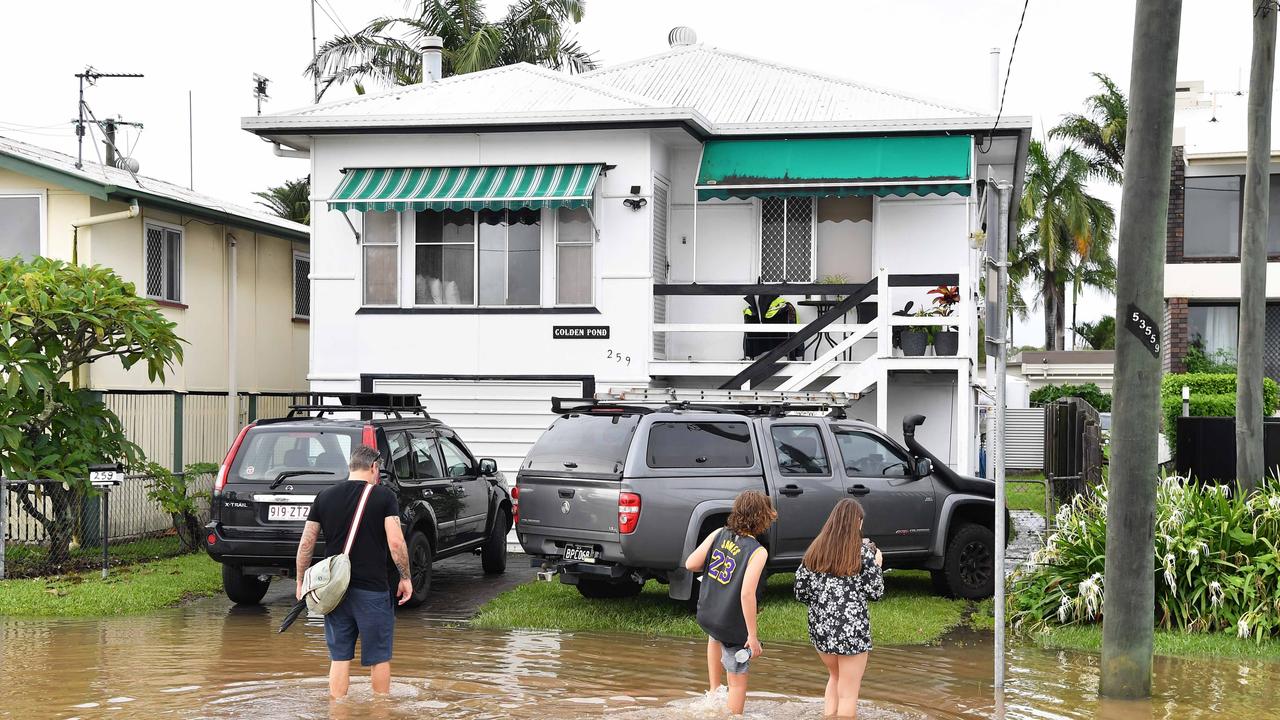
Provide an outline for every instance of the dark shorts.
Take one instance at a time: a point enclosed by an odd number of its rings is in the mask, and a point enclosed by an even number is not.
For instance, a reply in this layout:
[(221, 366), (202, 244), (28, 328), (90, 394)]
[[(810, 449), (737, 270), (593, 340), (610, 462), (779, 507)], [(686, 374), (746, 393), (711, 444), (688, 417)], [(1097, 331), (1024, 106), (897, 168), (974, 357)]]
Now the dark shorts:
[(394, 609), (389, 591), (375, 591), (349, 588), (342, 602), (325, 617), (325, 636), (331, 661), (349, 661), (354, 658), (355, 644), (358, 636), (361, 646), (361, 665), (365, 667), (391, 661), (392, 655), (394, 624)]

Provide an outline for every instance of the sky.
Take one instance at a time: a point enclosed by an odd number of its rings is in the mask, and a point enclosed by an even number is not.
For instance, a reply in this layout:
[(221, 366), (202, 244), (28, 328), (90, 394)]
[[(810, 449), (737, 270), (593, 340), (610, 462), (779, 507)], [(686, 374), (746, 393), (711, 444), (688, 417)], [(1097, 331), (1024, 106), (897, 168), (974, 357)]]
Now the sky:
[[(306, 160), (275, 158), (266, 142), (239, 129), (239, 117), (254, 114), (253, 73), (271, 79), (265, 112), (279, 112), (309, 104), (313, 85), (302, 73), (311, 55), (312, 38), (309, 0), (222, 0), (217, 3), (129, 0), (106, 3), (64, 0), (5, 4), (6, 41), (0, 44), (0, 135), (74, 153), (76, 144), (69, 120), (76, 115), (77, 83), (73, 75), (90, 65), (103, 72), (144, 73), (142, 79), (103, 79), (85, 95), (98, 118), (114, 116), (145, 124), (141, 133), (125, 132), (122, 145), (141, 163), (141, 173), (182, 184), (193, 178), (196, 190), (241, 203), (253, 202), (252, 192), (307, 173)], [(587, 0), (585, 20), (575, 29), (580, 43), (606, 65), (664, 51), (668, 29), (681, 24), (693, 28), (703, 43), (963, 106), (986, 109), (991, 100), (990, 48), (1001, 47), (1003, 76), (1023, 6), (1022, 0), (794, 0), (783, 4), (758, 0)], [(1030, 0), (1008, 77), (1004, 113), (1033, 116), (1037, 138), (1097, 88), (1090, 72), (1107, 72), (1123, 89), (1129, 86), (1134, 0)], [(1204, 80), (1208, 91), (1234, 92), (1248, 78), (1252, 0), (1185, 0), (1183, 10), (1178, 80)], [(322, 0), (315, 27), (321, 42), (337, 33), (339, 23), (354, 32), (376, 16), (405, 14), (405, 0)], [(1089, 320), (1114, 311), (1114, 299), (1089, 292), (1080, 298), (1078, 319)], [(1014, 327), (1014, 344), (1042, 343), (1042, 323), (1036, 315)], [(1096, 192), (1119, 205), (1119, 188), (1098, 187)], [(489, 0), (490, 17), (504, 13), (507, 1)], [(97, 159), (96, 150), (85, 142), (86, 157)], [(325, 97), (337, 98), (351, 91), (339, 88)], [(189, 150), (188, 92), (191, 99)]]

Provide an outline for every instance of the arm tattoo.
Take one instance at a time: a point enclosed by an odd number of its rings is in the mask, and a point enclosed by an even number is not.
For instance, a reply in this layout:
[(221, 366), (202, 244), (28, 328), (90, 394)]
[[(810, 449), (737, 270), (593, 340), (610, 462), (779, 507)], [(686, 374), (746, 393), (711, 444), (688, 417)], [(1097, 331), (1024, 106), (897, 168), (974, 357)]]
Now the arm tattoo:
[(306, 571), (310, 567), (315, 545), (318, 537), (319, 525), (313, 521), (306, 523), (298, 549), (296, 560), (296, 579), (301, 579)]
[(407, 548), (403, 543), (399, 543), (392, 551), (393, 560), (399, 573), (401, 579), (411, 579), (410, 566), (408, 557)]

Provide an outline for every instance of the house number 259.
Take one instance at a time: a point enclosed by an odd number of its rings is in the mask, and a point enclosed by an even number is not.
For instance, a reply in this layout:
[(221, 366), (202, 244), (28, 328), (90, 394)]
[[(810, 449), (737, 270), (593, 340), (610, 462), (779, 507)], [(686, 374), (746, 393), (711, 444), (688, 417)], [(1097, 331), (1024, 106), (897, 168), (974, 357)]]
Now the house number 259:
[(1143, 342), (1143, 346), (1155, 357), (1159, 356), (1161, 349), (1160, 328), (1153, 320), (1134, 305), (1130, 303), (1126, 316), (1126, 328)]
[(606, 359), (611, 359), (620, 364), (630, 365), (631, 359), (629, 355), (625, 355), (613, 349), (608, 349), (606, 355)]

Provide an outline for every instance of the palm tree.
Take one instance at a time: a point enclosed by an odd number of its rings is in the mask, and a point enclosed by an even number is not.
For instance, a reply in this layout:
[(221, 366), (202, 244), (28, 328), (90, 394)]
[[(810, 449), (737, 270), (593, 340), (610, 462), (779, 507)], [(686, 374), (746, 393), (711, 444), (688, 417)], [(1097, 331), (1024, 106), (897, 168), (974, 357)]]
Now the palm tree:
[(1092, 74), (1102, 86), (1102, 91), (1086, 98), (1084, 102), (1084, 112), (1067, 114), (1049, 133), (1050, 139), (1065, 139), (1079, 146), (1084, 153), (1096, 176), (1117, 185), (1122, 181), (1127, 126), (1128, 104), (1126, 96), (1106, 74), (1096, 72)]
[(334, 84), (354, 83), (358, 92), (363, 92), (363, 83), (370, 80), (389, 85), (407, 85), (421, 82), (422, 63), (419, 47), (422, 38), (433, 35), (443, 38), (442, 72), (446, 77), (522, 62), (578, 73), (595, 67), (592, 57), (565, 29), (581, 21), (586, 0), (521, 0), (510, 6), (505, 16), (497, 22), (486, 21), (482, 3), (477, 0), (421, 0), (414, 17), (379, 17), (354, 34), (341, 35), (323, 43), (304, 74), (322, 78), (321, 95)]
[(1076, 287), (1114, 288), (1114, 270), (1106, 272), (1115, 223), (1114, 211), (1108, 203), (1089, 193), (1086, 186), (1093, 171), (1088, 159), (1076, 149), (1068, 147), (1055, 156), (1040, 142), (1034, 140), (1029, 144), (1024, 189), (1020, 209), (1024, 223), (1013, 258), (1015, 277), (1036, 279), (1040, 287), (1039, 301), (1044, 307), (1045, 350), (1062, 350), (1065, 330), (1065, 286), (1069, 280)]
[(1105, 315), (1095, 322), (1081, 322), (1076, 327), (1077, 334), (1083, 338), (1092, 350), (1098, 350), (1115, 349), (1115, 318), (1111, 315)]
[(307, 176), (299, 179), (286, 181), (283, 185), (272, 187), (264, 191), (257, 191), (252, 193), (261, 199), (257, 202), (266, 207), (277, 216), (300, 223), (309, 225), (310, 215), (310, 178)]

